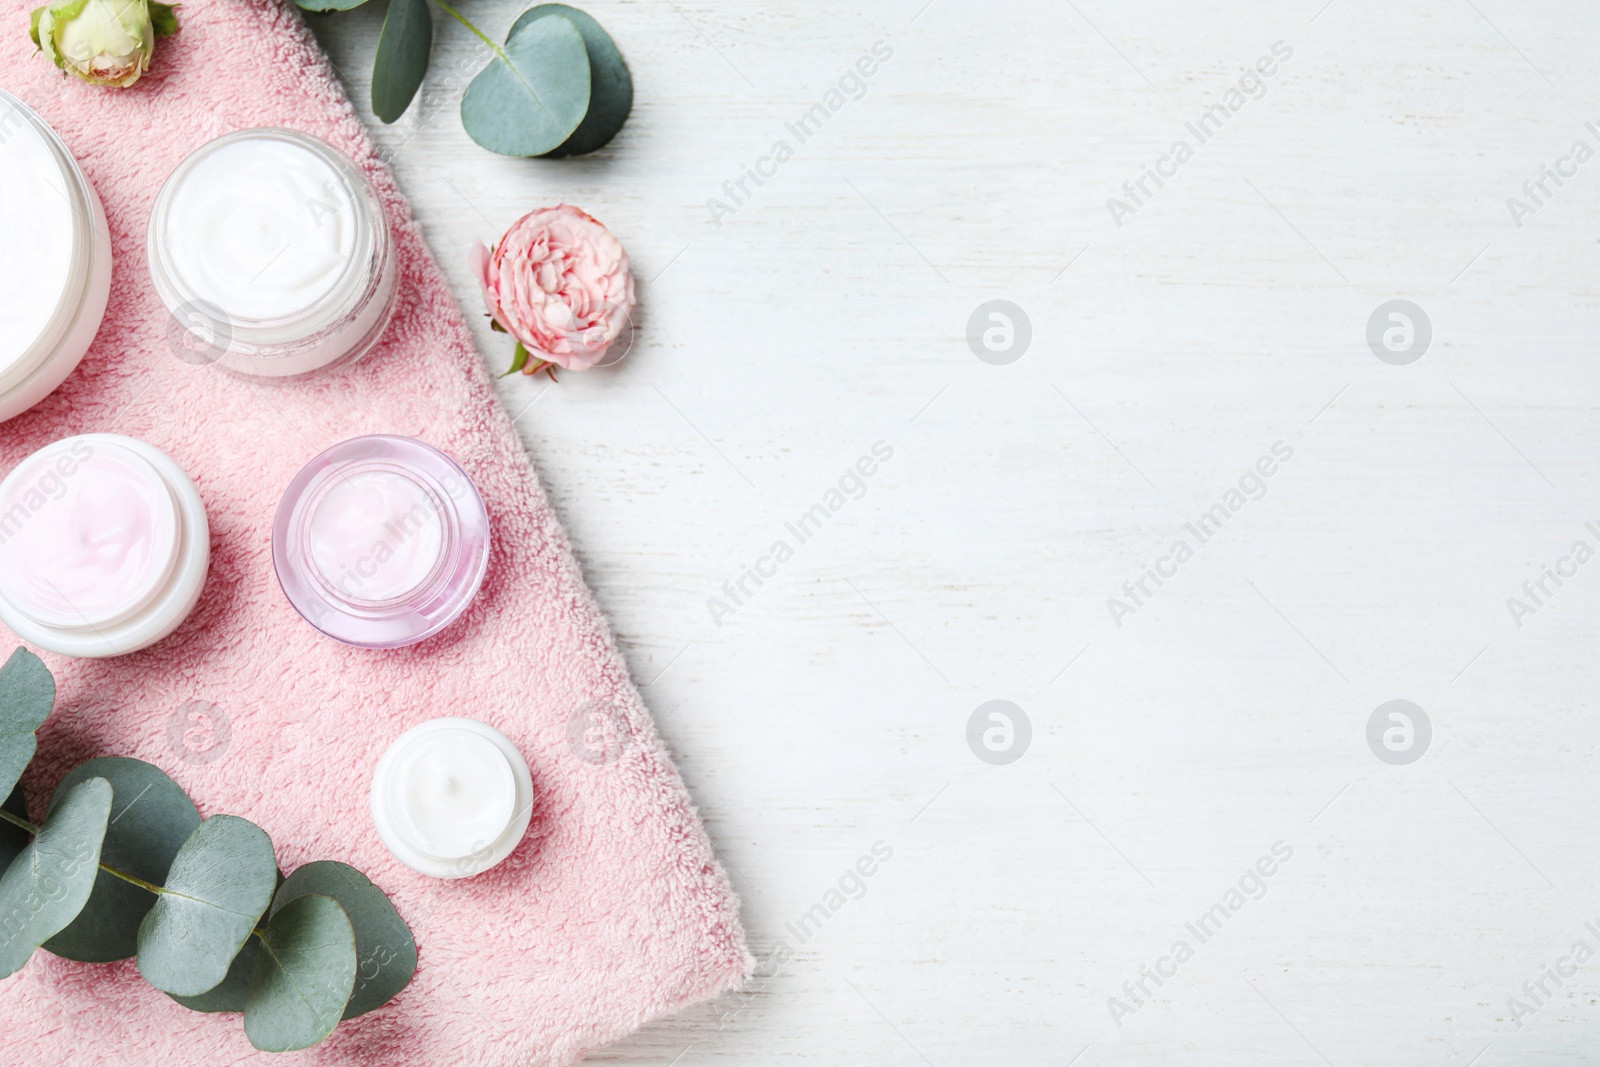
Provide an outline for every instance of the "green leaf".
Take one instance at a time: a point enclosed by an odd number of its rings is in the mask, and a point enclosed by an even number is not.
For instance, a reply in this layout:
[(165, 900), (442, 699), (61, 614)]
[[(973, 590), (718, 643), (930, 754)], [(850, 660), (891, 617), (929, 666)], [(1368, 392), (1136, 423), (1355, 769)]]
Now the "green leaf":
[(542, 155), (560, 147), (575, 131), (589, 110), (591, 73), (583, 38), (573, 22), (559, 14), (529, 21), (509, 37), (502, 54), (475, 77), (468, 88), (461, 105), (462, 121), (469, 135), (482, 146), (499, 154), (522, 157)]
[(36, 751), (37, 745), (35, 733), (52, 711), (56, 693), (53, 676), (38, 657), (28, 650), (18, 647), (0, 668), (0, 792), (9, 796)]
[(37, 48), (42, 48), (42, 44), (39, 30), (41, 18), (47, 7), (40, 7), (32, 10), (30, 14), (30, 37)]
[(244, 1016), (244, 1030), (255, 1049), (280, 1053), (310, 1047), (329, 1035), (335, 1027), (352, 992), (357, 970), (356, 941), (352, 924), (337, 901), (325, 895), (305, 895), (294, 900), (275, 912), (260, 936), (263, 945), (257, 957)]
[(98, 872), (100, 849), (109, 816), (113, 793), (110, 782), (94, 777), (75, 786), (48, 815), (38, 835), (0, 877), (0, 979), (15, 973), (29, 961), (35, 948), (68, 925), (88, 900)]
[(579, 126), (565, 142), (546, 156), (556, 158), (593, 152), (609, 143), (624, 124), (631, 110), (633, 98), (633, 86), (629, 69), (614, 41), (593, 17), (582, 11), (564, 4), (550, 3), (527, 9), (513, 26), (509, 36), (514, 36), (526, 24), (551, 15), (560, 15), (570, 20), (579, 31), (583, 39), (591, 69), (590, 101), (587, 113)]
[(138, 967), (144, 978), (157, 988), (174, 995), (193, 996), (209, 991), (223, 981), (231, 964), (269, 904), (277, 882), (277, 870), (271, 842), (265, 832), (245, 819), (219, 814), (203, 821), (184, 843), (173, 860), (163, 893), (140, 925), (137, 942)]
[(295, 0), (296, 5), (302, 10), (312, 12), (326, 12), (351, 10), (364, 4), (368, 0)]
[(168, 994), (173, 1000), (191, 1010), (208, 1013), (243, 1012), (246, 1006), (249, 988), (260, 943), (258, 938), (250, 937), (232, 962), (223, 981), (210, 990), (195, 996), (179, 996)]
[(180, 31), (176, 13), (178, 5), (172, 5), (161, 3), (157, 0), (149, 0), (148, 6), (150, 12), (153, 31), (157, 37), (171, 36)]
[[(201, 821), (195, 805), (167, 774), (151, 764), (132, 758), (110, 757), (90, 760), (69, 773), (56, 790), (51, 804), (59, 803), (67, 791), (81, 781), (95, 777), (107, 779), (114, 792), (112, 815), (101, 850), (101, 862), (158, 886), (166, 881), (173, 859)], [(134, 956), (140, 923), (158, 898), (152, 893), (101, 870), (86, 906), (72, 923), (43, 945), (48, 951), (65, 958), (87, 962), (109, 962)]]
[(371, 95), (373, 109), (377, 117), (386, 124), (396, 121), (409, 106), (425, 76), (430, 57), (433, 33), (432, 19), (426, 0), (389, 0), (389, 7), (380, 34), (374, 67)]
[(320, 894), (337, 900), (354, 928), (358, 966), (354, 991), (342, 1015), (347, 1020), (382, 1006), (400, 992), (413, 977), (418, 959), (414, 936), (385, 893), (354, 867), (335, 861), (314, 861), (297, 868), (283, 884), (273, 902), (270, 914), (275, 915), (289, 903), (306, 895)]
[(522, 341), (518, 341), (511, 366), (501, 377), (508, 376), (524, 368), (531, 354)]
[[(168, 996), (191, 1010), (210, 1013), (229, 1012), (244, 1012), (256, 957), (260, 943), (259, 938), (253, 937), (248, 939), (230, 965), (227, 975), (221, 983), (204, 993), (194, 996)], [(280, 869), (277, 875), (277, 885), (280, 890), (285, 880)]]

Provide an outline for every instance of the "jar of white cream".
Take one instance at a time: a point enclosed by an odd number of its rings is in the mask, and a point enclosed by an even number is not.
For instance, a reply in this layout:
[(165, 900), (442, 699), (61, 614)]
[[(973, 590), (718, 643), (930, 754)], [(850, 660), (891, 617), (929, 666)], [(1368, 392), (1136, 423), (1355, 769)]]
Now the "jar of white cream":
[(139, 650), (170, 634), (191, 612), (199, 598), (209, 562), (209, 526), (201, 498), (185, 472), (160, 449), (123, 435), (97, 433), (62, 439), (32, 454), (0, 481), (0, 620), (24, 641), (63, 655), (106, 658)]
[(379, 837), (397, 859), (420, 873), (447, 879), (471, 877), (500, 863), (513, 852), (529, 828), (534, 800), (531, 772), (521, 753), (504, 734), (481, 722), (458, 716), (427, 721), (405, 732), (388, 748), (374, 772), (371, 800), (373, 818)]
[(149, 223), (147, 249), (151, 277), (172, 318), (169, 333), (176, 354), (189, 363), (213, 364), (237, 376), (260, 381), (300, 380), (358, 360), (377, 344), (394, 310), (397, 270), (394, 242), (377, 195), (361, 171), (334, 149), (313, 137), (286, 129), (261, 128), (236, 131), (205, 144), (181, 163), (159, 192)]
[(97, 194), (62, 141), (42, 119), (15, 98), (0, 90), (0, 215), (5, 233), (0, 239), (0, 420), (10, 419), (35, 405), (60, 384), (82, 360), (102, 322), (109, 295), (112, 253), (105, 214)]

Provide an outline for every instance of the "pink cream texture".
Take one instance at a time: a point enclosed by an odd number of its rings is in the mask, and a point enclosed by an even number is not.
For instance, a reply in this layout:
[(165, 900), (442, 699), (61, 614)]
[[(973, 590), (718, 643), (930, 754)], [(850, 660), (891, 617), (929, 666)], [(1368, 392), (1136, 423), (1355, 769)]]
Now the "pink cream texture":
[(437, 507), (428, 491), (405, 474), (387, 470), (365, 470), (339, 477), (317, 501), (310, 522), (309, 555), (321, 578), (348, 601), (385, 602), (404, 596), (423, 584), (434, 573), (443, 547), (444, 529)]
[(66, 627), (102, 626), (124, 620), (146, 607), (168, 582), (178, 554), (179, 518), (176, 502), (154, 467), (133, 452), (111, 444), (78, 442), (66, 450), (46, 449), (23, 463), (0, 503), (0, 587), (15, 607), (42, 624)]

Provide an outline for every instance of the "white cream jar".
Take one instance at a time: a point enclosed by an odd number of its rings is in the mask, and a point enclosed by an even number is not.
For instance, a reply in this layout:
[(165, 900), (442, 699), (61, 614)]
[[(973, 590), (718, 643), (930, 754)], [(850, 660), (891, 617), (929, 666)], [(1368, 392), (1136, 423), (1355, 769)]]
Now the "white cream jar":
[(209, 560), (209, 526), (201, 498), (191, 480), (166, 453), (142, 441), (116, 434), (89, 434), (59, 440), (30, 455), (0, 482), (0, 620), (24, 641), (64, 655), (93, 658), (125, 654), (146, 647), (171, 633), (189, 614), (199, 599)]
[(381, 840), (398, 859), (420, 873), (447, 879), (470, 877), (502, 862), (520, 843), (530, 824), (534, 797), (531, 774), (525, 759), (508, 738), (488, 725), (470, 718), (450, 717), (427, 721), (403, 733), (382, 756), (374, 774), (371, 801), (374, 823)]
[(151, 277), (173, 320), (169, 332), (176, 354), (187, 362), (215, 365), (238, 376), (266, 382), (302, 379), (357, 360), (378, 342), (394, 309), (397, 269), (393, 240), (381, 206), (368, 180), (350, 161), (319, 140), (294, 131), (261, 127), (224, 135), (197, 149), (173, 172), (158, 195), (149, 223), (147, 249)]
[(0, 215), (5, 229), (0, 239), (0, 420), (10, 419), (35, 405), (62, 382), (83, 358), (102, 322), (109, 295), (112, 254), (105, 214), (97, 194), (62, 141), (42, 119), (15, 98), (0, 90)]

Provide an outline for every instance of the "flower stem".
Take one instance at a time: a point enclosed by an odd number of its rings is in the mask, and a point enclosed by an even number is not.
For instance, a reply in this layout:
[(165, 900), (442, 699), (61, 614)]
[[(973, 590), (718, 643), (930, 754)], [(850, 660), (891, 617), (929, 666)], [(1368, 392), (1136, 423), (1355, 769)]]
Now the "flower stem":
[[(99, 868), (112, 876), (156, 894), (162, 894), (166, 891), (161, 887), (104, 863), (98, 863)], [(24, 830), (36, 838), (41, 832), (41, 828), (3, 808), (0, 808), (0, 819)]]

